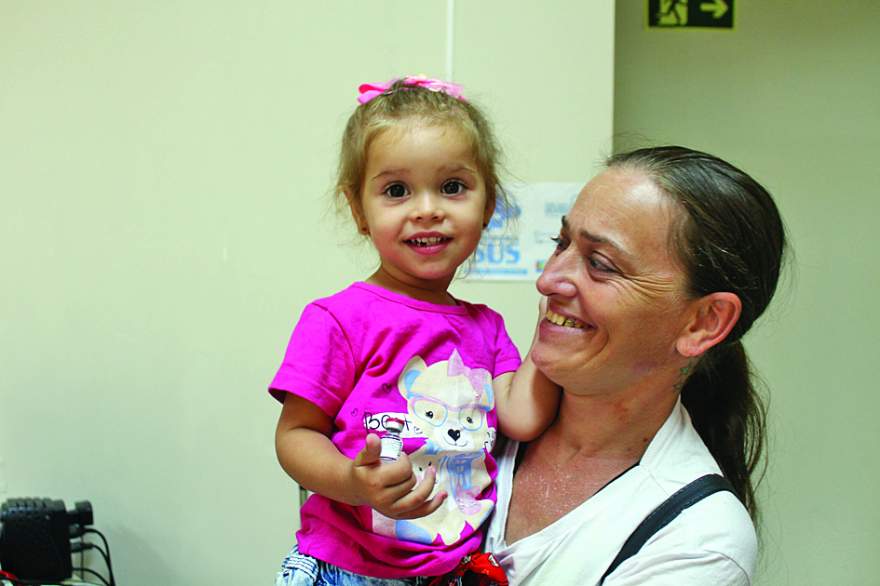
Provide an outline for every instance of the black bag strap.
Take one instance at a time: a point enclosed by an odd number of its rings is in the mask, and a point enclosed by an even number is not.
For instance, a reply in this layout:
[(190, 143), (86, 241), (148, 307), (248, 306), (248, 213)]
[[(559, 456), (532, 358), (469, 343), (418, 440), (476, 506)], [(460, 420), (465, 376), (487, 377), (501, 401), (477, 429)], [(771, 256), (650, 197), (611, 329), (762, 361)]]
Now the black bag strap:
[(606, 577), (612, 573), (622, 562), (639, 552), (641, 548), (654, 534), (674, 520), (681, 512), (708, 496), (720, 491), (728, 491), (736, 495), (734, 488), (726, 478), (716, 474), (708, 474), (697, 479), (677, 491), (650, 513), (629, 536), (616, 557), (600, 579), (599, 584), (603, 583)]

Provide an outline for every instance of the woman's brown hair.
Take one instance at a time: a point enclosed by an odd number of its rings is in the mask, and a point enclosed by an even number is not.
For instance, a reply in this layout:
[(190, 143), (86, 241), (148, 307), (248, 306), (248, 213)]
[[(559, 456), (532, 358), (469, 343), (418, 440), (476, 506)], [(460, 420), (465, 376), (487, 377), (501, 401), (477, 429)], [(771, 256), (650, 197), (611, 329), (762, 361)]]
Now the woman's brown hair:
[(740, 318), (727, 338), (702, 356), (682, 387), (681, 397), (696, 429), (754, 520), (758, 522), (759, 510), (755, 497), (755, 490), (766, 462), (765, 445), (765, 408), (754, 382), (754, 376), (741, 339), (767, 307), (777, 287), (786, 247), (785, 229), (776, 205), (767, 190), (746, 173), (713, 155), (677, 146), (663, 146), (640, 149), (615, 155), (608, 160), (608, 166), (635, 168), (647, 173), (664, 193), (676, 202), (684, 213), (672, 236), (673, 246), (686, 273), (690, 296), (699, 297), (715, 292), (733, 292), (743, 304)]

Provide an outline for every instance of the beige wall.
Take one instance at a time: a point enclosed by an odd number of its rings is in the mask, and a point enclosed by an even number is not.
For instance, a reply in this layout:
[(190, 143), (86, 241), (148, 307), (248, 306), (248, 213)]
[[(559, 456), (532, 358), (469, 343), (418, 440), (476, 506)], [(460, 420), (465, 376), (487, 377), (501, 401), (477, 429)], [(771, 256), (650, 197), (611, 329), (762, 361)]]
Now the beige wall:
[[(408, 73), (445, 74), (447, 2), (354, 2), (64, 1), (0, 0), (0, 433), (0, 498), (36, 496), (93, 501), (97, 527), (108, 535), (120, 584), (269, 584), (296, 526), (296, 489), (276, 464), (271, 438), (279, 407), (263, 391), (280, 359), (291, 327), (304, 303), (370, 273), (371, 256), (349, 245), (351, 228), (334, 220), (326, 199), (342, 124), (354, 104), (356, 84)], [(519, 5), (494, 0), (455, 3), (454, 77), (492, 114), (516, 176), (529, 181), (582, 181), (611, 144), (613, 4), (610, 0)], [(517, 341), (525, 345), (534, 319), (536, 295), (531, 285), (460, 283), (456, 293), (491, 304), (503, 312)]]
[(688, 31), (648, 31), (643, 28), (643, 3), (633, 0), (616, 1), (615, 129), (619, 147), (642, 143), (682, 143), (724, 156), (755, 175), (774, 193), (787, 223), (794, 252), (787, 283), (771, 313), (747, 339), (747, 347), (770, 389), (770, 468), (760, 493), (766, 515), (761, 585), (877, 584), (880, 579), (880, 511), (875, 449), (880, 443), (876, 366), (880, 326), (876, 304), (880, 275), (877, 265), (877, 219), (880, 215), (877, 162), (880, 148), (880, 3), (870, 0), (841, 2), (761, 0), (737, 1), (737, 28), (732, 32)]

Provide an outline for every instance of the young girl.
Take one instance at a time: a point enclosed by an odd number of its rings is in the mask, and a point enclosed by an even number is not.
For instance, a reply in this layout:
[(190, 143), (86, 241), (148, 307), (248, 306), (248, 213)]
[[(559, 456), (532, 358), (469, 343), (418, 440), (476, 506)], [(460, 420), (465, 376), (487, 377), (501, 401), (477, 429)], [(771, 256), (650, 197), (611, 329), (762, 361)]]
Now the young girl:
[[(371, 239), (380, 257), (380, 267), (366, 280), (306, 306), (293, 332), (283, 362), (269, 389), (283, 405), (275, 436), (278, 459), (287, 474), (314, 493), (303, 506), (296, 546), (284, 563), (277, 584), (415, 584), (449, 573), (481, 545), (482, 527), (494, 507), (496, 466), (492, 453), (498, 426), (506, 436), (525, 441), (536, 437), (554, 416), (559, 392), (527, 360), (522, 364), (497, 312), (453, 298), (447, 290), (459, 266), (472, 255), (500, 197), (495, 167), (498, 150), (486, 118), (453, 84), (414, 76), (379, 84), (364, 84), (343, 136), (336, 194), (345, 198), (360, 233)], [(402, 443), (402, 454), (386, 453)]]

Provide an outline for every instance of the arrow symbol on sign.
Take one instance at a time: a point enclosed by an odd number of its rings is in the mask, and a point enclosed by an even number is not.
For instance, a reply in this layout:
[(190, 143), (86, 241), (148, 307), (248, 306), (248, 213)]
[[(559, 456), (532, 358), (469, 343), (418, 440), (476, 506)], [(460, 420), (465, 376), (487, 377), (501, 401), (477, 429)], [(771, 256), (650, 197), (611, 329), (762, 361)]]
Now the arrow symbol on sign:
[(711, 3), (707, 2), (700, 4), (700, 10), (703, 12), (713, 12), (713, 18), (720, 19), (728, 10), (728, 6), (725, 0), (714, 0)]

